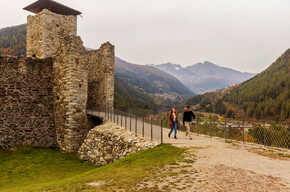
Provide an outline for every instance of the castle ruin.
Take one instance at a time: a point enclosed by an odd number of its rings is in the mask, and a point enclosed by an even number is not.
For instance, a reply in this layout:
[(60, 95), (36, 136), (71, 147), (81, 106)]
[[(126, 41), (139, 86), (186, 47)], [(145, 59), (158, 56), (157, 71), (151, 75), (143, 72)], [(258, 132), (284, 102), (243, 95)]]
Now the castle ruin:
[(23, 9), (35, 13), (35, 16), (28, 16), (27, 23), (27, 57), (20, 57), (0, 56), (0, 145), (8, 146), (13, 145), (56, 146), (60, 147), (63, 151), (77, 151), (82, 143), (86, 135), (94, 125), (88, 120), (86, 111), (88, 107), (98, 109), (112, 108), (114, 103), (114, 65), (115, 61), (114, 46), (109, 43), (105, 43), (97, 50), (88, 51), (83, 45), (81, 38), (77, 34), (77, 17), (82, 13), (51, 0), (40, 0)]

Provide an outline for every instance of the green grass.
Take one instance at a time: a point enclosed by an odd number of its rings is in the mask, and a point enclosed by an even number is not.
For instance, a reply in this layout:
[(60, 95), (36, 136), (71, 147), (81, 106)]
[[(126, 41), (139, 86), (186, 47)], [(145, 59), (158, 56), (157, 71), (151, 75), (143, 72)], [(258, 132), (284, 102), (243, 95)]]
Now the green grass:
[[(156, 179), (157, 168), (167, 165), (175, 163), (183, 158), (184, 149), (177, 148), (167, 144), (163, 144), (151, 149), (139, 152), (128, 156), (107, 166), (97, 167), (76, 158), (74, 153), (63, 153), (57, 149), (23, 147), (16, 151), (0, 150), (0, 191), (112, 191), (120, 189), (124, 189), (127, 191), (136, 191), (136, 185), (140, 182), (146, 179)], [(86, 184), (93, 181), (97, 182), (102, 181), (106, 184), (99, 187), (91, 187)]]

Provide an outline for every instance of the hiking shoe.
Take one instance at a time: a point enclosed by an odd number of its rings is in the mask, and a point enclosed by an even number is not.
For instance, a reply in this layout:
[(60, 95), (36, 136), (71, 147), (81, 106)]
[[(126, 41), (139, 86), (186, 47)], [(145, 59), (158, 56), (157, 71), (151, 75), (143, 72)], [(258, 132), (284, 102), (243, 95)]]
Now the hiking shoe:
[(174, 138), (175, 139), (177, 139), (176, 135)]
[(170, 138), (170, 134), (168, 134), (169, 139)]
[(192, 138), (189, 139), (192, 140)]

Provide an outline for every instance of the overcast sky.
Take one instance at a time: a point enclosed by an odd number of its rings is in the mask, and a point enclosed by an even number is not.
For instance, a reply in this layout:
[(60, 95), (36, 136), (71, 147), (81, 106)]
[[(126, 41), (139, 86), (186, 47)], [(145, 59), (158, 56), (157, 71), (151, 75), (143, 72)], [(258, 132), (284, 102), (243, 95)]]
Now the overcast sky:
[[(56, 0), (82, 12), (82, 18), (78, 17), (78, 33), (82, 37), (85, 46), (92, 48), (98, 48), (102, 42), (109, 41), (116, 46), (116, 56), (133, 63), (142, 64), (157, 64), (171, 62), (185, 66), (192, 65), (198, 62), (209, 61), (222, 66), (249, 72), (261, 72), (277, 59), (284, 51), (290, 47), (290, 0)], [(25, 23), (28, 12), (21, 9), (37, 0), (0, 0), (1, 4), (0, 9), (1, 16), (0, 28)]]

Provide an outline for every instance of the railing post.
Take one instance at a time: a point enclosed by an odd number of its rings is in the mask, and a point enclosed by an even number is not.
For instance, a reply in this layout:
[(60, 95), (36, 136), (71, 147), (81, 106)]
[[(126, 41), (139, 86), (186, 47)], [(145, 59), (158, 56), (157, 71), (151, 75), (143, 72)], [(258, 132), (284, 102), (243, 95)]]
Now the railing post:
[(266, 145), (266, 138), (265, 125), (265, 120), (263, 123), (263, 136), (264, 148)]
[(119, 117), (117, 113), (117, 125), (119, 125)]
[(125, 114), (125, 129), (127, 129), (127, 116)]
[(132, 132), (132, 123), (131, 119), (132, 119), (130, 114), (130, 132)]
[(225, 141), (227, 141), (227, 131), (226, 118), (225, 119)]
[(151, 140), (153, 140), (153, 131), (152, 118), (151, 119)]
[(163, 131), (162, 118), (161, 121), (161, 142), (163, 145)]
[(135, 126), (135, 136), (137, 136), (137, 117), (136, 115)]
[(115, 110), (113, 110), (113, 121), (115, 124)]
[(245, 138), (244, 135), (245, 137), (244, 132), (244, 119), (243, 121), (243, 145), (245, 142)]
[(145, 135), (144, 131), (145, 127), (144, 120), (144, 116), (143, 118), (143, 122), (142, 133), (143, 138)]
[(197, 135), (199, 135), (199, 121), (197, 117)]
[(212, 128), (211, 115), (210, 116), (210, 136), (212, 139)]
[(121, 114), (121, 128), (123, 125), (123, 116)]

